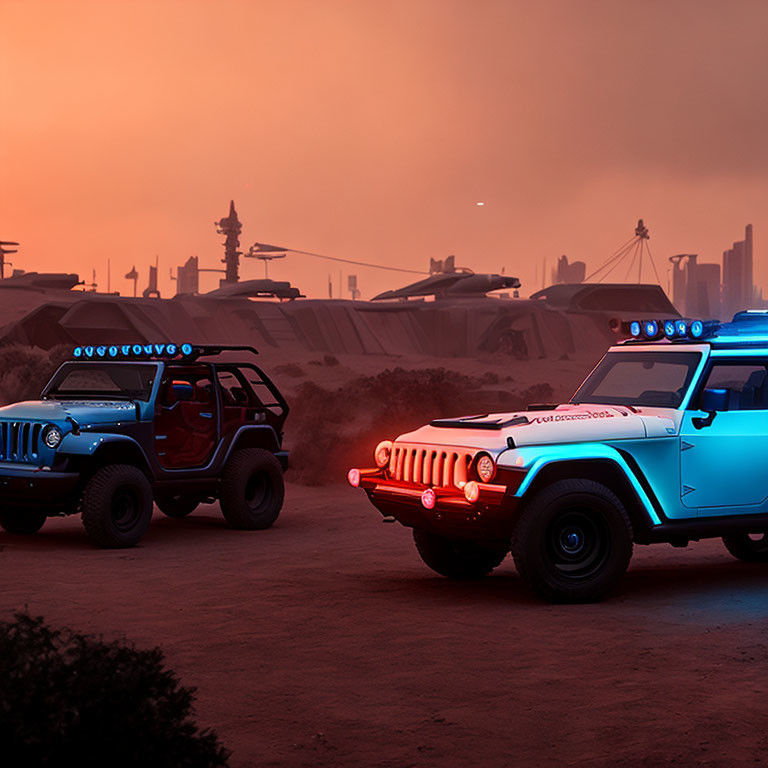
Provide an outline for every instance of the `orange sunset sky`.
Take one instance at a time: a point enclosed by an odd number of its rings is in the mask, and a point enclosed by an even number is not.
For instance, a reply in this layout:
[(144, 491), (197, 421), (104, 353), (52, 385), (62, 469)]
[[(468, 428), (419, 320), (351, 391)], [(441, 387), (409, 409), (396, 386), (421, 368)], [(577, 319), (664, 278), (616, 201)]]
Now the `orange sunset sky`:
[[(0, 238), (23, 243), (13, 261), (27, 269), (96, 272), (101, 289), (106, 289), (106, 261), (112, 259), (112, 290), (131, 291), (123, 275), (136, 263), (145, 287), (149, 263), (159, 256), (162, 294), (174, 292), (168, 271), (196, 253), (205, 267), (219, 267), (222, 239), (212, 227), (234, 198), (243, 224), (242, 249), (257, 240), (342, 257), (426, 270), (429, 258), (457, 255), (457, 262), (479, 271), (501, 271), (521, 277), (523, 296), (541, 287), (541, 264), (564, 253), (595, 267), (631, 236), (637, 218), (643, 216), (651, 231), (651, 247), (665, 283), (669, 255), (696, 251), (704, 261), (716, 261), (749, 221), (755, 225), (756, 282), (768, 283), (768, 3), (695, 0), (537, 0), (131, 0), (0, 0)], [(307, 257), (291, 256), (269, 268), (271, 277), (290, 280), (311, 296), (326, 296), (328, 273), (338, 283), (339, 267)], [(357, 273), (364, 298), (417, 278), (364, 268), (342, 268)], [(241, 277), (263, 277), (262, 264), (246, 260)], [(218, 275), (202, 276), (202, 289), (216, 288)]]

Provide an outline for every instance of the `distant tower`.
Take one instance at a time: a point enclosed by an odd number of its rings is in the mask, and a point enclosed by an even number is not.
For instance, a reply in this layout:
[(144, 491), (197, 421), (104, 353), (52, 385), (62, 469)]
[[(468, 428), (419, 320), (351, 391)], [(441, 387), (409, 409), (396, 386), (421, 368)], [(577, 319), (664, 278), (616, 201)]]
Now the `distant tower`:
[(242, 227), (236, 212), (234, 201), (230, 201), (229, 215), (215, 223), (217, 229), (217, 233), (225, 235), (225, 256), (222, 261), (225, 265), (225, 278), (220, 281), (221, 285), (236, 283), (239, 281), (239, 258), (242, 253), (238, 250), (240, 244), (239, 237)]

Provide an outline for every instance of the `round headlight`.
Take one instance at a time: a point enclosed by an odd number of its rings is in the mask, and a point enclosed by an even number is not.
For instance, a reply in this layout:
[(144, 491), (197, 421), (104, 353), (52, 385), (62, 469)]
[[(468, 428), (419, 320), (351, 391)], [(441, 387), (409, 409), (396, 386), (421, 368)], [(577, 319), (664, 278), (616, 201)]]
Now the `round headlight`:
[(60, 443), (62, 439), (62, 434), (59, 428), (55, 426), (50, 426), (45, 432), (43, 440), (45, 444), (48, 448), (55, 449)]
[(489, 454), (480, 454), (476, 461), (476, 471), (478, 476), (482, 482), (487, 483), (491, 481), (494, 477), (496, 468), (493, 460)]
[(392, 441), (386, 440), (378, 444), (374, 452), (375, 463), (380, 468), (386, 467), (390, 460), (392, 445)]

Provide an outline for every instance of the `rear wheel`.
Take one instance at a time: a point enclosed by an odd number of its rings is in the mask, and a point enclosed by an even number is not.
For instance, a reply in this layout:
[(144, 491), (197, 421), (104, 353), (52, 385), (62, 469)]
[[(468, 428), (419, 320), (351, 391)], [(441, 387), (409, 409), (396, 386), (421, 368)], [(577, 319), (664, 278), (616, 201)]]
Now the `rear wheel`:
[(594, 481), (583, 479), (569, 479), (556, 482), (542, 490), (525, 506), (515, 533), (512, 552), (519, 575), (540, 595), (551, 602), (592, 602), (602, 599), (613, 590), (627, 569), (632, 553), (632, 527), (622, 503), (608, 488)]
[(86, 486), (82, 502), (82, 522), (89, 537), (98, 545), (105, 548), (119, 548), (134, 546), (147, 531), (152, 515), (152, 494), (149, 481), (141, 470), (131, 465), (114, 465), (101, 468), (95, 473)]
[(509, 542), (479, 542), (471, 540), (453, 539), (437, 535), (421, 529), (413, 529), (413, 537), (418, 553), (425, 564), (440, 575), (459, 580), (478, 579), (488, 574), (502, 562), (509, 550)]
[(45, 522), (47, 516), (44, 512), (37, 510), (13, 508), (7, 508), (0, 511), (0, 526), (8, 533), (19, 535), (28, 535), (33, 534), (39, 531)]
[(182, 518), (187, 516), (197, 508), (200, 500), (194, 497), (177, 494), (178, 495), (158, 496), (153, 501), (163, 514), (172, 518)]
[(747, 533), (741, 533), (723, 537), (723, 542), (728, 552), (736, 558), (745, 562), (768, 562), (768, 533), (751, 534)]
[(267, 450), (254, 448), (236, 450), (230, 458), (222, 474), (222, 484), (220, 498), (220, 504), (223, 515), (231, 526), (238, 529), (253, 530), (269, 528), (278, 518), (284, 499), (284, 482), (281, 468), (277, 459)]

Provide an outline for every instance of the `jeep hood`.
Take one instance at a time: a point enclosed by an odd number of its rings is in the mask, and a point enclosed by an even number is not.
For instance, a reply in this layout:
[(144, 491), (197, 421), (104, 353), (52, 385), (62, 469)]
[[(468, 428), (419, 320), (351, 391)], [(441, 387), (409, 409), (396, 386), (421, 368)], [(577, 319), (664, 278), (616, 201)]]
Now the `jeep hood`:
[(641, 407), (633, 408), (611, 405), (558, 405), (555, 409), (467, 416), (454, 419), (438, 419), (427, 425), (397, 438), (397, 442), (468, 447), (487, 450), (496, 454), (508, 447), (508, 437), (513, 439), (515, 447), (561, 443), (589, 442), (650, 437), (667, 437), (678, 434), (681, 412), (670, 408)]
[(133, 402), (123, 401), (65, 401), (46, 400), (42, 401), (27, 401), (0, 407), (0, 421), (26, 421), (49, 422), (63, 425), (69, 417), (83, 427), (90, 425), (130, 421), (136, 421), (136, 408)]

